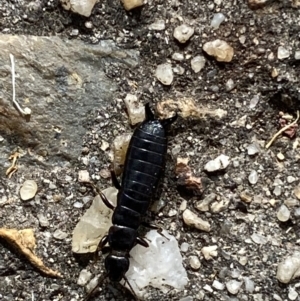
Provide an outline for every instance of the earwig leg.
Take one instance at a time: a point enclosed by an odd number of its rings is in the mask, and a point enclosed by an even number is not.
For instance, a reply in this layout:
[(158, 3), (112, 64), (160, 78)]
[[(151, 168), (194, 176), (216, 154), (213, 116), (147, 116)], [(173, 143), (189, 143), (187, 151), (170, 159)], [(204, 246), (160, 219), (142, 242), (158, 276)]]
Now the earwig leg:
[(137, 237), (136, 240), (137, 243), (145, 247), (149, 247), (149, 245), (146, 241), (146, 240), (140, 237)]
[(131, 285), (125, 275), (124, 274), (123, 278), (125, 281), (125, 283), (127, 283), (133, 296), (134, 296), (135, 300), (138, 300), (137, 296)]
[(110, 209), (114, 210), (115, 208), (114, 204), (111, 203), (101, 191), (98, 192), (102, 200), (106, 206)]
[(147, 120), (154, 120), (155, 118), (154, 114), (153, 113), (150, 108), (150, 104), (148, 103), (146, 103), (145, 108), (146, 121)]
[(105, 235), (100, 241), (99, 245), (100, 249), (103, 249), (108, 242), (108, 235)]
[(169, 241), (169, 239), (162, 233), (163, 229), (162, 228), (150, 223), (148, 223), (144, 221), (143, 223), (142, 221), (142, 225), (151, 229), (157, 230), (158, 233)]
[(175, 121), (178, 117), (178, 116), (177, 112), (174, 116), (167, 119), (164, 119), (160, 121), (164, 128), (165, 127), (166, 127), (174, 122), (175, 122)]
[(114, 170), (112, 168), (111, 172), (111, 176), (112, 182), (115, 188), (119, 190), (121, 189), (121, 186), (117, 178)]

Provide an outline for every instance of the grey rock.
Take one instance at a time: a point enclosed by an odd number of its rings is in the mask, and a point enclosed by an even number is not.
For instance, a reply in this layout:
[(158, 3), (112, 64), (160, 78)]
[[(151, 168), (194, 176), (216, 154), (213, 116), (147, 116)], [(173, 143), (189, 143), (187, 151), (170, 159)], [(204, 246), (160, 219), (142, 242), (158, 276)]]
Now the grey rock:
[[(52, 163), (57, 161), (62, 162), (64, 159), (68, 161), (77, 159), (80, 153), (82, 144), (82, 137), (86, 131), (83, 125), (88, 116), (88, 112), (98, 107), (101, 102), (110, 102), (116, 89), (116, 85), (105, 76), (104, 67), (114, 64), (114, 68), (132, 68), (138, 65), (138, 52), (118, 49), (112, 41), (102, 41), (96, 45), (87, 45), (80, 41), (70, 41), (55, 37), (16, 36), (10, 35), (0, 35), (0, 111), (0, 134), (4, 139), (0, 146), (0, 153), (8, 154), (8, 140), (13, 134), (16, 145), (25, 148), (31, 148), (37, 155), (48, 156), (48, 162)], [(9, 56), (10, 52), (15, 56), (16, 92), (16, 99), (21, 107), (27, 106), (32, 111), (30, 121), (26, 122), (12, 104), (12, 91), (11, 72)], [(0, 166), (4, 164), (3, 158), (9, 156), (0, 156)]]

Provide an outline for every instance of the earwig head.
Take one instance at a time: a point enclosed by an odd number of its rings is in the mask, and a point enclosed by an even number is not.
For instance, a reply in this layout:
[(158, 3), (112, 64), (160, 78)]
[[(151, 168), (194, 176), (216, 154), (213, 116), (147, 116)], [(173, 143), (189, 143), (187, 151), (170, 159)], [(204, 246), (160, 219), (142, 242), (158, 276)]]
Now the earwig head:
[(129, 268), (129, 260), (127, 256), (118, 256), (110, 254), (105, 258), (105, 267), (108, 273), (108, 276), (112, 282), (117, 282), (121, 281), (124, 277)]

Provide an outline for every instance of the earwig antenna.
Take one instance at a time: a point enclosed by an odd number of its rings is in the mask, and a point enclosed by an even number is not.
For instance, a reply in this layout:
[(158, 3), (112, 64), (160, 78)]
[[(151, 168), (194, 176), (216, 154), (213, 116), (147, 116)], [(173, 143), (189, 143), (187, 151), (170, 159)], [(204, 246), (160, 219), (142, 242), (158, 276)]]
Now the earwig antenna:
[(108, 276), (108, 273), (105, 274), (101, 277), (98, 279), (98, 281), (96, 285), (87, 295), (82, 301), (88, 301), (96, 291), (103, 282)]

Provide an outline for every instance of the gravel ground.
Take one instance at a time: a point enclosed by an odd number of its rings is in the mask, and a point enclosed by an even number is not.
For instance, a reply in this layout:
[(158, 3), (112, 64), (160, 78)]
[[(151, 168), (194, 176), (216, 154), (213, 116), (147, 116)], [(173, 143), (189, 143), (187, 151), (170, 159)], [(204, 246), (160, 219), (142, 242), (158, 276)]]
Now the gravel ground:
[[(170, 291), (167, 297), (154, 290), (148, 300), (179, 300), (187, 295), (197, 300), (300, 300), (297, 294), (299, 283), (295, 279), (283, 285), (276, 278), (277, 265), (287, 256), (300, 249), (298, 231), (299, 202), (294, 190), (300, 181), (298, 137), (279, 136), (267, 151), (265, 146), (280, 127), (280, 111), (295, 118), (299, 108), (300, 84), (299, 60), (295, 54), (300, 48), (300, 8), (291, 7), (292, 1), (269, 1), (262, 9), (251, 10), (245, 1), (188, 1), (184, 0), (158, 1), (149, 0), (143, 8), (127, 13), (119, 1), (102, 0), (95, 5), (92, 15), (88, 18), (78, 16), (62, 9), (58, 0), (42, 1), (3, 0), (0, 4), (0, 33), (50, 36), (59, 35), (67, 39), (80, 39), (88, 43), (95, 43), (103, 39), (113, 39), (120, 48), (135, 49), (140, 52), (140, 65), (133, 71), (107, 66), (107, 74), (119, 87), (114, 99), (106, 108), (107, 112), (101, 112), (96, 108), (87, 121), (87, 131), (83, 144), (83, 154), (77, 164), (66, 167), (58, 173), (40, 166), (29, 166), (27, 172), (31, 172), (39, 187), (39, 199), (25, 204), (18, 199), (14, 178), (18, 178), (19, 183), (26, 179), (26, 173), (17, 173), (10, 181), (3, 176), (0, 182), (4, 194), (11, 195), (14, 200), (0, 209), (1, 227), (35, 228), (37, 241), (37, 253), (48, 265), (64, 273), (63, 280), (44, 277), (6, 243), (0, 239), (0, 300), (79, 300), (86, 292), (77, 283), (79, 273), (85, 266), (94, 273), (103, 273), (103, 260), (91, 264), (92, 256), (74, 256), (71, 251), (71, 232), (87, 207), (75, 209), (69, 201), (46, 202), (50, 196), (48, 181), (56, 183), (58, 195), (72, 196), (72, 202), (81, 201), (84, 196), (92, 198), (94, 192), (77, 182), (78, 169), (87, 169), (94, 179), (99, 179), (99, 186), (107, 187), (111, 182), (97, 176), (102, 166), (109, 167), (109, 152), (101, 152), (98, 147), (103, 139), (111, 144), (116, 134), (131, 130), (123, 101), (128, 92), (137, 95), (141, 102), (155, 104), (164, 99), (192, 98), (198, 106), (211, 109), (223, 109), (229, 113), (221, 120), (210, 117), (204, 119), (182, 118), (172, 126), (166, 172), (161, 197), (167, 203), (155, 221), (178, 238), (179, 245), (186, 241), (189, 245), (188, 251), (182, 253), (190, 282), (183, 292)], [(205, 188), (202, 196), (194, 196), (177, 189), (174, 170), (177, 156), (190, 158), (189, 164), (195, 175), (201, 177)], [(219, 62), (202, 51), (204, 43), (221, 38), (233, 47), (235, 54), (232, 61), (227, 63)], [(206, 233), (184, 225), (180, 208), (185, 199), (189, 208), (211, 224), (212, 232)], [(175, 74), (171, 86), (161, 85), (154, 76), (156, 66), (168, 62), (184, 69), (182, 74)], [(217, 213), (210, 210), (200, 213), (194, 206), (213, 192), (218, 200), (227, 202), (222, 211)], [(130, 300), (130, 296), (119, 287), (111, 284), (103, 287), (101, 293), (93, 300)], [(222, 154), (229, 156), (231, 162), (225, 170), (212, 173), (204, 172), (204, 164)], [(189, 24), (196, 32), (184, 46), (173, 38), (174, 28), (183, 23)], [(206, 65), (198, 74), (191, 69), (191, 59), (197, 55), (205, 55)], [(221, 11), (227, 18), (215, 31), (209, 26), (213, 15)], [(207, 261), (200, 251), (202, 247), (217, 245), (217, 256)], [(36, 214), (42, 210), (52, 218), (47, 227), (40, 227)], [(283, 204), (288, 207), (287, 221), (279, 221), (277, 214)], [(156, 20), (163, 20), (166, 28), (160, 31), (148, 29)], [(58, 228), (68, 234), (66, 238), (53, 239), (52, 235)], [(278, 59), (279, 45), (290, 52), (286, 58)], [(109, 114), (109, 121), (103, 128), (99, 121), (99, 115)], [(196, 271), (190, 261), (196, 255), (202, 266)], [(184, 54), (182, 61), (175, 61), (171, 56), (176, 52)], [(257, 147), (257, 153), (249, 156), (248, 147), (253, 144)], [(81, 162), (88, 151), (90, 160), (87, 167)], [(214, 280), (227, 285), (219, 288)], [(232, 291), (232, 287), (241, 285), (237, 292)], [(111, 113), (116, 106), (120, 114)], [(168, 214), (172, 208), (177, 214)]]

